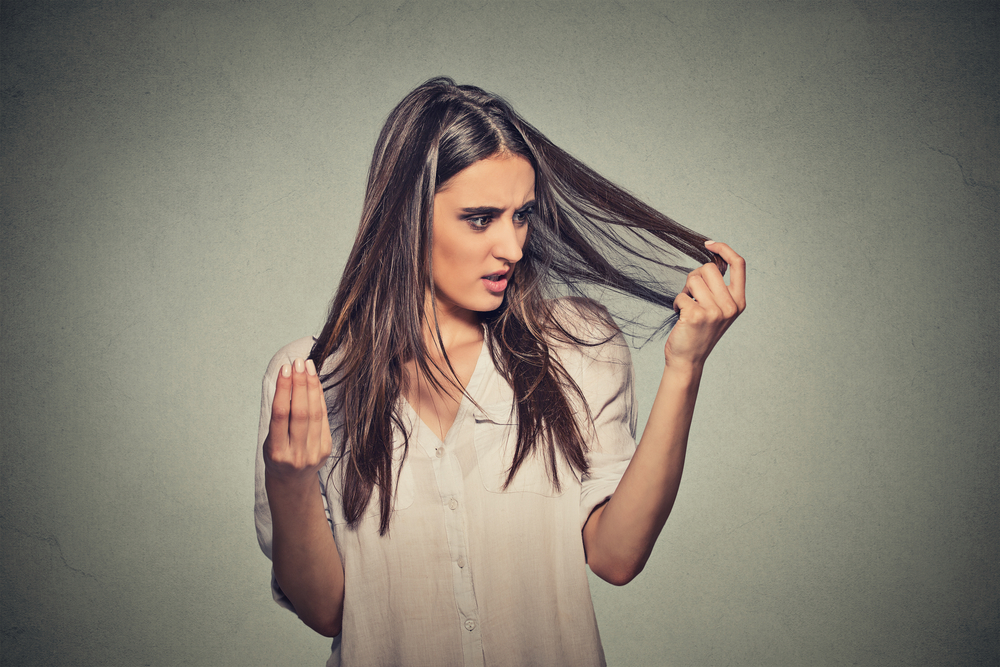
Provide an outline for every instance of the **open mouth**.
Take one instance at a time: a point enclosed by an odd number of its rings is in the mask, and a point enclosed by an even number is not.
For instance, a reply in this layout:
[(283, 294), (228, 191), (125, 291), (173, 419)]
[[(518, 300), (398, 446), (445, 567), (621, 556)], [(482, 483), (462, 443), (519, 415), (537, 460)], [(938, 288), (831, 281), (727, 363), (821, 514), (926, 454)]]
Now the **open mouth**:
[(505, 272), (493, 274), (482, 277), (482, 280), (487, 290), (493, 293), (502, 293), (506, 288), (508, 281), (507, 277), (508, 273), (506, 270)]

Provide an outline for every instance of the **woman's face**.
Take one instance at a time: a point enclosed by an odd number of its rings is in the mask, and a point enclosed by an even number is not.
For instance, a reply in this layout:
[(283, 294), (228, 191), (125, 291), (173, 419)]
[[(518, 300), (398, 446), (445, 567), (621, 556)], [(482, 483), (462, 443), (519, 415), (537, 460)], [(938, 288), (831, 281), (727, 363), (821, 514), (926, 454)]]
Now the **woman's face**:
[(520, 156), (493, 156), (476, 162), (443, 183), (435, 194), (432, 236), (432, 274), (439, 308), (446, 309), (459, 317), (470, 312), (486, 312), (494, 310), (501, 305), (505, 288), (516, 264), (521, 258), (528, 231), (528, 218), (535, 204), (534, 171), (529, 162)]

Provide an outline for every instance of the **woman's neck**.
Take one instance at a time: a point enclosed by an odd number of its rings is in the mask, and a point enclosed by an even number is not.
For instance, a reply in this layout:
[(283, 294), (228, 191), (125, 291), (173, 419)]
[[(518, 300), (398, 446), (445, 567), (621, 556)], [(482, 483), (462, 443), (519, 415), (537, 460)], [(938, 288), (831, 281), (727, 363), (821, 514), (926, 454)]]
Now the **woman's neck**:
[[(484, 342), (484, 333), (479, 321), (479, 314), (468, 310), (442, 308), (439, 302), (437, 312), (428, 307), (425, 312), (424, 340), (428, 356), (430, 377), (425, 377), (416, 360), (409, 360), (403, 367), (403, 394), (424, 424), (443, 442), (456, 417), (463, 393), (472, 376)], [(440, 342), (436, 332), (440, 330)]]
[[(437, 299), (435, 310), (432, 306), (429, 296), (425, 301), (425, 317), (424, 338), (426, 348), (432, 357), (439, 357), (442, 353), (441, 342), (444, 346), (444, 352), (448, 353), (455, 348), (483, 341), (483, 334), (479, 313), (451, 305)], [(437, 336), (440, 331), (440, 342)]]

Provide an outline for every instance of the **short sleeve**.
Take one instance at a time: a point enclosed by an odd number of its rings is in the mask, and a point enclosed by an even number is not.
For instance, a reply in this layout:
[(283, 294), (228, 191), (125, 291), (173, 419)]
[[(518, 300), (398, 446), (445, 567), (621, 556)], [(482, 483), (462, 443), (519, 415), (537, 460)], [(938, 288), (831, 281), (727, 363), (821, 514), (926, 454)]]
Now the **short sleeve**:
[[(285, 346), (274, 355), (267, 368), (262, 381), (261, 406), (255, 467), (255, 504), (254, 513), (257, 536), (260, 547), (265, 556), (272, 559), (272, 521), (265, 486), (263, 454), (263, 444), (268, 434), (271, 410), (277, 378), (281, 367), (297, 358), (306, 359), (312, 348), (314, 338), (306, 337)], [(291, 603), (278, 586), (272, 568), (271, 583), (272, 594), (277, 604), (294, 611)], [(331, 516), (327, 507), (327, 519)], [(327, 501), (324, 494), (324, 507)]]
[(592, 422), (583, 417), (580, 422), (587, 447), (588, 471), (581, 479), (581, 529), (593, 511), (613, 494), (635, 451), (637, 412), (631, 354), (624, 337), (614, 324), (608, 311), (597, 302), (578, 298), (563, 298), (554, 303), (553, 314), (567, 332), (581, 340), (594, 343), (589, 345), (570, 345), (560, 342), (555, 347), (566, 371), (571, 375), (583, 394)]
[(581, 529), (593, 511), (613, 494), (635, 451), (635, 440), (637, 413), (634, 389), (634, 378), (630, 350), (621, 333), (616, 333), (611, 339), (599, 345), (581, 350), (582, 366), (577, 382), (590, 409), (593, 426), (587, 442), (589, 470), (582, 478), (581, 503)]

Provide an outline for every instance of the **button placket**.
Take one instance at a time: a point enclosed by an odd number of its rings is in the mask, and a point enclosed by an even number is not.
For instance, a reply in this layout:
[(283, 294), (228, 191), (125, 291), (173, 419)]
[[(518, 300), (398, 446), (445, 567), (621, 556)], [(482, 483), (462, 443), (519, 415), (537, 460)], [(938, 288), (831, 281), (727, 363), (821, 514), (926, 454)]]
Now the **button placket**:
[(471, 439), (471, 433), (462, 427), (462, 421), (471, 419), (467, 406), (461, 406), (455, 423), (443, 442), (438, 441), (432, 445), (429, 439), (427, 450), (430, 455), (442, 509), (452, 568), (455, 599), (459, 614), (458, 620), (463, 630), (463, 649), (466, 667), (483, 667), (481, 629), (478, 624), (478, 607), (475, 595), (471, 564), (465, 555), (468, 551), (464, 497), (464, 473), (454, 449), (463, 442), (463, 436)]

